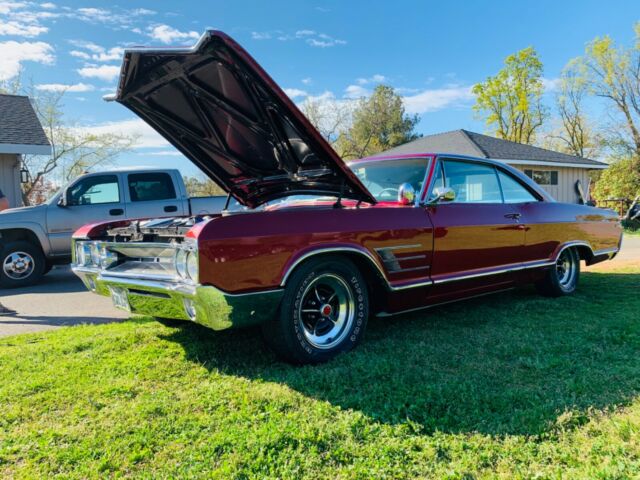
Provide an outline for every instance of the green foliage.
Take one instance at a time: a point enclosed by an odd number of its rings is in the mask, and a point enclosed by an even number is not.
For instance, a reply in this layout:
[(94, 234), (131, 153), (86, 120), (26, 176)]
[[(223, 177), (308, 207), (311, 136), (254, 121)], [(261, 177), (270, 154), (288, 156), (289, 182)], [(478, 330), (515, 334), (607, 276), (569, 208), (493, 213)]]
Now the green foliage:
[(528, 290), (509, 292), (392, 319), (371, 319), (365, 342), (358, 349), (325, 365), (296, 367), (280, 363), (265, 348), (257, 330), (214, 332), (187, 322), (179, 329), (143, 319), (105, 325), (82, 326), (0, 339), (0, 478), (279, 478), (286, 479), (353, 478), (506, 478), (637, 478), (640, 472), (640, 322), (639, 269), (584, 275), (575, 296), (548, 300)]
[(384, 85), (378, 85), (370, 97), (360, 99), (352, 113), (352, 122), (349, 129), (338, 137), (336, 144), (337, 150), (344, 159), (355, 159), (365, 157), (411, 141), (419, 137), (415, 132), (415, 128), (420, 119), (418, 115), (411, 116), (406, 114), (402, 99), (391, 86)]
[(611, 198), (619, 198), (634, 199), (636, 195), (640, 195), (640, 172), (637, 167), (637, 160), (633, 158), (623, 158), (615, 161), (605, 170), (601, 174), (596, 182), (592, 191), (592, 195), (597, 202)]
[(218, 185), (208, 178), (203, 176), (191, 176), (193, 177), (185, 176), (183, 178), (187, 192), (190, 197), (198, 197), (215, 196), (226, 195), (226, 192)]
[(528, 47), (507, 57), (505, 61), (505, 66), (495, 76), (487, 78), (485, 82), (476, 84), (473, 88), (473, 92), (476, 96), (476, 103), (473, 108), (479, 115), (484, 116), (487, 125), (493, 134), (499, 138), (526, 144), (534, 144), (536, 130), (541, 127), (547, 115), (547, 110), (542, 103), (543, 85), (542, 80), (543, 66), (534, 47)]

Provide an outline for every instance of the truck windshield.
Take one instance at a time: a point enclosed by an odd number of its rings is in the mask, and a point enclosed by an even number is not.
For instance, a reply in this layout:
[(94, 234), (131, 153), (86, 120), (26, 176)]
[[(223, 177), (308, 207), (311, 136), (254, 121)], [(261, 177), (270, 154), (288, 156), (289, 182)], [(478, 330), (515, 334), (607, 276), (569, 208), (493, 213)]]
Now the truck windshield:
[(397, 159), (362, 161), (352, 163), (350, 167), (364, 185), (378, 201), (393, 201), (397, 199), (399, 188), (403, 183), (408, 183), (412, 185), (416, 192), (420, 192), (424, 183), (429, 158), (410, 158), (408, 159)]

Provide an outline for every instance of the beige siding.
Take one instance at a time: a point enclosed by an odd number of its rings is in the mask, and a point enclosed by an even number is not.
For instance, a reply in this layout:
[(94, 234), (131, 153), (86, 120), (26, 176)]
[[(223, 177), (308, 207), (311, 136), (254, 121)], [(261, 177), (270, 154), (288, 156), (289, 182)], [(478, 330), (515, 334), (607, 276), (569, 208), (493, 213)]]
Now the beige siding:
[(19, 156), (14, 154), (0, 154), (0, 188), (8, 200), (11, 207), (23, 206), (22, 205), (20, 190), (19, 165)]
[(577, 180), (581, 181), (585, 194), (589, 183), (589, 170), (584, 168), (554, 167), (527, 165), (511, 165), (519, 170), (523, 171), (527, 169), (545, 171), (558, 171), (558, 185), (540, 185), (547, 192), (556, 200), (560, 202), (571, 203), (578, 203), (578, 196), (575, 190), (575, 184)]

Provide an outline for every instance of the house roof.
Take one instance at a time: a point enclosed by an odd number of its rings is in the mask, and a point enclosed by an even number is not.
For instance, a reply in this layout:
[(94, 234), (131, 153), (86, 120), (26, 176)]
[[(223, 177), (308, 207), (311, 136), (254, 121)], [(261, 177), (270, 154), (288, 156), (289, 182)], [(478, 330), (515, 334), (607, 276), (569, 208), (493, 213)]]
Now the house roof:
[(583, 168), (601, 169), (608, 167), (606, 163), (554, 151), (542, 148), (501, 139), (465, 130), (458, 130), (425, 136), (418, 139), (383, 152), (384, 155), (407, 154), (423, 152), (443, 152), (499, 160), (510, 164), (572, 166)]
[(51, 146), (49, 142), (28, 97), (23, 96), (0, 94), (0, 153), (21, 154), (34, 154), (47, 155), (51, 154)]

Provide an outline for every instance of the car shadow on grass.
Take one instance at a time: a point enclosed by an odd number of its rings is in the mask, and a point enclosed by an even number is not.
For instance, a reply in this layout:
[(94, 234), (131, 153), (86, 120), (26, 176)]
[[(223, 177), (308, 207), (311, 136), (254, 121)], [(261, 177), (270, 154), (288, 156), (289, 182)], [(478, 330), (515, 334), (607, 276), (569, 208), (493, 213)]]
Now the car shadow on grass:
[(284, 384), (310, 398), (326, 401), (341, 408), (359, 411), (377, 421), (394, 424), (408, 422), (425, 433), (437, 431), (536, 435), (556, 429), (571, 428), (587, 421), (586, 412), (592, 409), (607, 410), (626, 404), (640, 392), (640, 274), (586, 273), (577, 294), (567, 298), (550, 299), (537, 296), (532, 289), (523, 289), (427, 310), (390, 319), (371, 319), (364, 342), (355, 350), (324, 365), (296, 367), (279, 362), (265, 347), (258, 329), (217, 332), (192, 324), (177, 328), (164, 338), (181, 344), (188, 359), (225, 374)]

